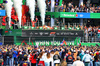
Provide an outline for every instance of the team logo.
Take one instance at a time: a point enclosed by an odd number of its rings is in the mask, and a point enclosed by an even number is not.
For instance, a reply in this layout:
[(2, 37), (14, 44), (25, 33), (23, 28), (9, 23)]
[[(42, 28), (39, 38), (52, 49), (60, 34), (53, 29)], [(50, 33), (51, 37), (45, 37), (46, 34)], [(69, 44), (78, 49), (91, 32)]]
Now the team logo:
[(23, 63), (23, 66), (28, 66), (28, 64), (27, 63)]
[(51, 32), (50, 35), (55, 35), (56, 32)]
[(71, 60), (73, 59), (72, 56), (69, 56), (68, 59)]

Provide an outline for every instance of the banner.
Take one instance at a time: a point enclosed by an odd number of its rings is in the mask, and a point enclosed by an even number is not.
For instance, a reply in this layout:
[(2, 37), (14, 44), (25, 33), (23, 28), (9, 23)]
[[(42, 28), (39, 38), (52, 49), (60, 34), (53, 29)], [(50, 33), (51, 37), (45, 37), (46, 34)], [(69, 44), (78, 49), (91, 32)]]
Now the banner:
[(90, 18), (90, 13), (77, 13), (76, 18)]
[(100, 43), (81, 43), (82, 46), (94, 46), (99, 45), (100, 47)]
[[(52, 45), (55, 46), (55, 45), (59, 46), (63, 40), (64, 39), (65, 40), (67, 45), (77, 45), (77, 43), (76, 43), (75, 44), (75, 40), (78, 40), (75, 36), (75, 38), (71, 37), (69, 41), (69, 37), (64, 37), (66, 38), (60, 37), (61, 38), (56, 37), (55, 36), (54, 41), (52, 37), (44, 37), (46, 38), (42, 37), (31, 37), (29, 40), (29, 37), (24, 37), (18, 36), (17, 35), (15, 44), (18, 45), (22, 45), (20, 44), (25, 45), (27, 44), (32, 45), (39, 45), (48, 46)], [(79, 41), (76, 41), (76, 42), (77, 42)]]
[(77, 14), (76, 12), (60, 12), (60, 18), (76, 18)]
[[(45, 46), (51, 46), (49, 45), (56, 46), (60, 46), (61, 41), (53, 41), (55, 42), (51, 41), (34, 41), (36, 42), (31, 43), (33, 42), (30, 42), (30, 45), (34, 45)], [(67, 45), (75, 45), (74, 42), (75, 41), (70, 41), (72, 42), (67, 42)], [(16, 45), (21, 45), (21, 43), (16, 43)], [(25, 43), (22, 43), (23, 46)], [(27, 44), (29, 44), (28, 42)], [(65, 44), (64, 43), (64, 45), (65, 45)]]
[(4, 10), (0, 10), (0, 16), (6, 16), (6, 11)]
[(100, 13), (90, 13), (90, 18), (100, 18)]
[(74, 37), (83, 36), (84, 31), (82, 30), (22, 30), (22, 37)]

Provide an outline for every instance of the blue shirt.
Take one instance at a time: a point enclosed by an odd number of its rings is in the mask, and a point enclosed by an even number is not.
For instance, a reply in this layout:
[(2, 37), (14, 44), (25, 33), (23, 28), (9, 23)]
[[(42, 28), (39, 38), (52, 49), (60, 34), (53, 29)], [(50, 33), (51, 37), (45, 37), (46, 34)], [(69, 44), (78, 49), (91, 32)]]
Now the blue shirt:
[(14, 51), (13, 56), (15, 58), (17, 58), (18, 52), (16, 51)]
[(79, 55), (82, 61), (84, 55), (86, 55), (81, 53)]

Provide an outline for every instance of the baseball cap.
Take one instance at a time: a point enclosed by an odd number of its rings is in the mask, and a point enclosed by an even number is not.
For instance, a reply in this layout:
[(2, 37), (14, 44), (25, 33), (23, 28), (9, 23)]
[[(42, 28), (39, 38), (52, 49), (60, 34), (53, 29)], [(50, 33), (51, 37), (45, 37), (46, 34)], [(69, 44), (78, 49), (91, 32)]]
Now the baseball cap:
[(89, 50), (85, 51), (88, 53), (89, 53)]

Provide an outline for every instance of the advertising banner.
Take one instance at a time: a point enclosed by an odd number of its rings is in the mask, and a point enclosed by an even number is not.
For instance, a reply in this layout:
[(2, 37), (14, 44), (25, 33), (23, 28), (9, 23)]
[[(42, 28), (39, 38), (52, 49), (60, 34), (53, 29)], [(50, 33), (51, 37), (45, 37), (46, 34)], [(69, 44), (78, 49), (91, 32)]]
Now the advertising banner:
[(77, 14), (76, 12), (60, 12), (60, 18), (76, 18)]
[(100, 13), (90, 13), (90, 18), (100, 18)]
[(6, 11), (4, 10), (0, 10), (0, 16), (6, 16)]
[(82, 30), (22, 30), (22, 37), (74, 37), (83, 36), (84, 31)]
[[(78, 39), (74, 37), (68, 38), (70, 37), (64, 37), (66, 38), (62, 37), (58, 38), (59, 37), (55, 37), (53, 41), (53, 37), (31, 37), (29, 40), (29, 37), (25, 37), (17, 36), (16, 39), (16, 45), (28, 45), (26, 44), (33, 45), (41, 45), (46, 46), (55, 45), (53, 46), (57, 45), (58, 47), (64, 40), (66, 43), (66, 45), (77, 45), (79, 43), (81, 42), (78, 42)], [(65, 43), (64, 42), (64, 44), (65, 44)]]
[(90, 18), (90, 13), (77, 13), (76, 18)]

